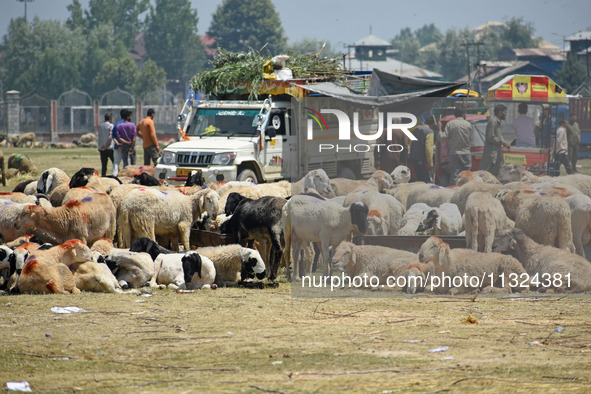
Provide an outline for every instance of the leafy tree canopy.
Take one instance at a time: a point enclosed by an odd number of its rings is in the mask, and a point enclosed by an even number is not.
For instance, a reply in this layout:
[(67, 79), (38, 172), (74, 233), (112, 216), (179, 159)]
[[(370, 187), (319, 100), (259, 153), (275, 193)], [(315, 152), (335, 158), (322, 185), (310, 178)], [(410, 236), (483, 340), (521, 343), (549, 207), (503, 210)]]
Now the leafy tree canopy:
[(273, 55), (278, 54), (286, 49), (286, 40), (280, 18), (271, 0), (224, 0), (213, 15), (211, 24), (207, 34), (216, 40), (215, 45), (235, 52), (246, 51), (250, 49), (259, 50), (266, 45), (266, 49)]

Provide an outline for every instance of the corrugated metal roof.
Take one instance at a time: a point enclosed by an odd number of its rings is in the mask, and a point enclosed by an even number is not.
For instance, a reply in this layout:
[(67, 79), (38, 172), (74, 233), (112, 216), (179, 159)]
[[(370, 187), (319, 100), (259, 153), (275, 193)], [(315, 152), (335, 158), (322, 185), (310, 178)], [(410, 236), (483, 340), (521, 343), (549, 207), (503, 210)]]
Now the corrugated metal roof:
[(376, 36), (372, 34), (371, 34), (354, 43), (354, 46), (392, 46), (391, 43)]
[(345, 67), (353, 71), (370, 71), (374, 69), (385, 71), (385, 72), (407, 76), (423, 78), (443, 78), (442, 74), (427, 70), (411, 64), (406, 63), (390, 58), (383, 60), (367, 61), (369, 60), (360, 60), (352, 57), (350, 60), (346, 55), (345, 60)]
[(564, 39), (567, 41), (576, 41), (587, 40), (591, 40), (591, 30), (588, 30), (584, 31), (580, 31)]
[(555, 61), (565, 61), (564, 55), (563, 55), (560, 50), (545, 49), (537, 48), (517, 48), (513, 50), (517, 57), (535, 56), (540, 57), (547, 57)]

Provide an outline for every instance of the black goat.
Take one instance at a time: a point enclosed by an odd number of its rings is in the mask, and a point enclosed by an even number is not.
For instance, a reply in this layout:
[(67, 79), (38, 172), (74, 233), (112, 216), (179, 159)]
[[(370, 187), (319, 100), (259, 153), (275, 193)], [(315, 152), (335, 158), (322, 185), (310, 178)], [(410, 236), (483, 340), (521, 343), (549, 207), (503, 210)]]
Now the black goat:
[(187, 179), (184, 186), (190, 187), (191, 186), (197, 185), (199, 186), (203, 186), (205, 182), (200, 171), (193, 171), (187, 178)]
[(269, 280), (275, 280), (283, 252), (281, 244), (283, 230), (281, 214), (282, 209), (287, 200), (280, 197), (274, 197), (266, 196), (256, 200), (244, 197), (237, 206), (231, 218), (222, 225), (221, 232), (234, 235), (240, 244), (244, 241), (248, 241), (249, 247), (253, 247), (254, 240), (265, 241), (270, 241), (271, 245), (269, 260)]
[(135, 174), (131, 183), (133, 184), (137, 184), (145, 186), (161, 186), (161, 183), (153, 176), (147, 173), (143, 172), (139, 174)]
[(143, 252), (147, 253), (151, 256), (154, 261), (159, 254), (170, 254), (175, 252), (161, 246), (154, 241), (146, 237), (140, 237), (133, 241), (130, 248), (130, 252)]

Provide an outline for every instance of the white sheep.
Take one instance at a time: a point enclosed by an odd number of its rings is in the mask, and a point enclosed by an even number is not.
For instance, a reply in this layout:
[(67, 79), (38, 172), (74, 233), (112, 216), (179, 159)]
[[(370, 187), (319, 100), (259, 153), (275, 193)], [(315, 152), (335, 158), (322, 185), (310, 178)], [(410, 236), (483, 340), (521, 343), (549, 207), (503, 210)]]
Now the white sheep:
[(456, 182), (456, 186), (461, 186), (471, 181), (473, 181), (491, 184), (502, 184), (494, 175), (487, 171), (480, 170), (478, 171), (461, 171), (458, 176), (458, 178)]
[(399, 165), (392, 171), (390, 175), (391, 175), (393, 182), (393, 184), (397, 184), (408, 183), (410, 180), (411, 175), (411, 171), (408, 167), (403, 165)]
[(591, 264), (583, 257), (562, 249), (536, 243), (519, 228), (500, 231), (495, 238), (492, 251), (499, 252), (510, 252), (520, 261), (532, 280), (531, 287), (553, 288), (560, 290), (571, 290), (575, 292), (582, 292), (591, 290)]
[(576, 195), (565, 198), (565, 199), (571, 210), (571, 226), (574, 244), (577, 254), (585, 257), (584, 245), (591, 241), (591, 198), (584, 195)]
[(7, 200), (0, 200), (0, 233), (4, 236), (5, 242), (12, 242), (20, 237), (30, 233), (30, 229), (20, 228), (16, 228), (15, 225), (18, 219), (27, 207), (36, 206), (33, 204), (17, 203)]
[(195, 250), (202, 256), (207, 257), (213, 261), (216, 270), (215, 283), (220, 286), (234, 285), (256, 275), (258, 279), (264, 278), (266, 269), (265, 264), (260, 254), (257, 250), (243, 247), (237, 244), (230, 244), (221, 246), (201, 247)]
[[(419, 258), (420, 263), (434, 262), (436, 274), (441, 281), (441, 286), (437, 287), (436, 292), (446, 291), (457, 292), (464, 292), (476, 289), (484, 289), (493, 291), (499, 288), (503, 288), (508, 292), (512, 287), (516, 290), (529, 290), (529, 285), (523, 288), (508, 279), (513, 276), (519, 277), (526, 272), (520, 262), (513, 257), (497, 253), (481, 253), (468, 249), (450, 249), (448, 244), (444, 242), (438, 237), (432, 236), (420, 247)], [(454, 286), (454, 278), (457, 285), (461, 276), (461, 286)], [(452, 280), (444, 280), (445, 276)]]
[(317, 192), (321, 195), (328, 198), (334, 197), (334, 192), (330, 183), (329, 177), (323, 169), (316, 169), (310, 171), (300, 180), (291, 184), (291, 194), (293, 195), (302, 194), (311, 189)]
[(421, 184), (413, 188), (409, 193), (406, 202), (406, 209), (416, 203), (422, 202), (432, 207), (439, 207), (441, 204), (450, 202), (455, 192), (454, 188), (446, 188), (432, 184)]
[(226, 205), (226, 202), (230, 193), (235, 192), (240, 194), (245, 197), (255, 200), (267, 196), (287, 198), (291, 195), (291, 184), (286, 181), (280, 181), (280, 182), (264, 184), (242, 185), (237, 185), (231, 188), (226, 189), (226, 188), (221, 189), (223, 194), (220, 194), (218, 213), (224, 213), (224, 209)]
[(466, 203), (465, 214), (466, 244), (468, 248), (476, 251), (491, 252), (494, 239), (496, 233), (501, 230), (514, 227), (514, 222), (507, 217), (500, 201), (489, 194), (485, 192), (476, 192), (471, 194)]
[(341, 178), (331, 179), (331, 185), (336, 197), (337, 196), (344, 196), (362, 187), (370, 186), (380, 192), (391, 188), (393, 184), (392, 176), (383, 170), (378, 170), (373, 173), (367, 181), (361, 180), (353, 180), (345, 178)]
[[(384, 287), (388, 285), (388, 277), (391, 285), (393, 277), (395, 284), (397, 278), (406, 275), (408, 270), (409, 265), (417, 259), (417, 255), (413, 253), (381, 246), (371, 245), (356, 245), (350, 242), (341, 242), (335, 250), (332, 259), (331, 264), (333, 269), (340, 271), (346, 270), (347, 276), (354, 277), (374, 276), (379, 279), (379, 283), (374, 283), (380, 287)], [(402, 290), (407, 291), (404, 287)]]
[(149, 254), (143, 252), (137, 253), (124, 250), (114, 249), (109, 255), (105, 257), (105, 261), (117, 279), (121, 288), (126, 289), (130, 287), (137, 288), (141, 287), (147, 284), (154, 275), (154, 262)]
[(369, 211), (367, 217), (367, 228), (366, 235), (388, 235), (388, 227), (389, 227), (387, 222), (380, 211), (375, 209)]
[(167, 286), (171, 289), (192, 289), (211, 288), (216, 276), (216, 270), (214, 264), (211, 259), (201, 255), (195, 251), (189, 251), (184, 253), (162, 254), (158, 255), (154, 263), (154, 273), (150, 280), (149, 287)]
[(402, 223), (402, 227), (398, 230), (398, 235), (403, 235), (410, 236), (417, 235), (417, 229), (421, 221), (423, 214), (426, 210), (431, 209), (427, 204), (423, 203), (416, 203), (411, 206), (406, 212), (403, 217)]
[(416, 230), (418, 232), (433, 235), (456, 235), (463, 231), (463, 223), (462, 216), (457, 206), (451, 203), (444, 203), (437, 207), (432, 207), (424, 211), (422, 215), (418, 226)]
[(346, 197), (343, 206), (348, 207), (354, 202), (362, 202), (368, 207), (369, 211), (376, 211), (373, 216), (379, 216), (383, 219), (384, 223), (378, 223), (378, 225), (386, 229), (386, 234), (397, 234), (398, 230), (402, 227), (402, 218), (405, 212), (405, 209), (400, 202), (390, 195), (381, 193), (371, 188), (365, 189), (365, 187), (361, 187), (350, 193)]
[(62, 170), (58, 168), (54, 167), (43, 172), (37, 182), (37, 192), (49, 195), (60, 185), (68, 185), (70, 181), (70, 177)]
[(217, 216), (219, 200), (218, 192), (208, 189), (204, 189), (190, 196), (185, 195), (175, 190), (163, 191), (150, 188), (141, 188), (129, 192), (119, 205), (118, 220), (119, 245), (123, 247), (129, 247), (134, 240), (140, 237), (146, 237), (155, 241), (157, 235), (170, 238), (173, 250), (179, 250), (179, 237), (185, 249), (190, 251), (190, 227), (201, 218), (202, 213), (207, 212), (214, 220)]
[(87, 262), (74, 263), (69, 267), (74, 277), (77, 288), (82, 291), (113, 293), (121, 293), (125, 292), (121, 288), (115, 276), (106, 264), (93, 261), (85, 261)]
[[(349, 207), (345, 207), (335, 202), (328, 200), (321, 200), (311, 196), (299, 195), (291, 198), (283, 207), (282, 214), (284, 237), (286, 244), (284, 256), (289, 270), (291, 258), (292, 246), (294, 252), (299, 252), (303, 242), (321, 242), (324, 275), (328, 275), (330, 256), (330, 246), (335, 247), (343, 241), (348, 239), (352, 232), (365, 233), (367, 225), (367, 215), (369, 211), (366, 205), (360, 202), (354, 202)], [(293, 271), (293, 278), (297, 280), (300, 276), (299, 264), (294, 264)]]
[(384, 193), (391, 195), (397, 199), (405, 207), (407, 207), (407, 202), (408, 196), (413, 188), (426, 184), (423, 182), (414, 182), (412, 183), (406, 183), (396, 184), (394, 188), (385, 190)]
[(546, 245), (551, 245), (574, 252), (575, 248), (573, 242), (573, 238), (571, 222), (571, 210), (564, 197), (558, 196), (549, 196), (535, 195), (530, 198), (522, 198), (518, 206), (515, 218), (515, 227), (522, 229), (524, 233), (537, 242)]

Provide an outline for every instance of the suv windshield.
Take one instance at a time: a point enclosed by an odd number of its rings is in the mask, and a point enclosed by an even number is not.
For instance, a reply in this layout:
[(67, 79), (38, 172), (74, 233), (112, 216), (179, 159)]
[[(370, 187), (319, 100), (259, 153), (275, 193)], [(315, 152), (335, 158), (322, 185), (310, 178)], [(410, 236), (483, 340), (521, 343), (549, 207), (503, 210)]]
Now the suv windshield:
[(190, 136), (226, 136), (235, 135), (252, 136), (256, 135), (257, 130), (255, 119), (260, 110), (230, 109), (199, 109), (186, 133)]

